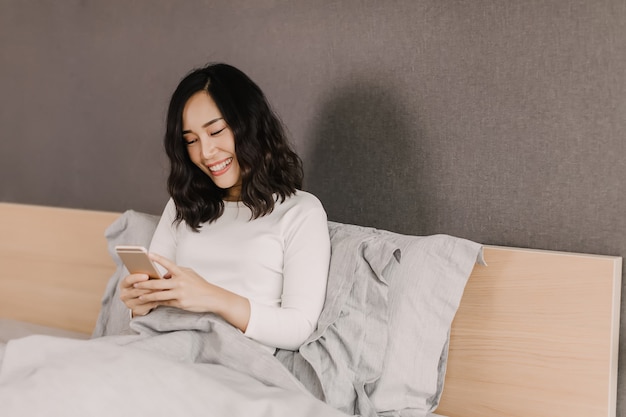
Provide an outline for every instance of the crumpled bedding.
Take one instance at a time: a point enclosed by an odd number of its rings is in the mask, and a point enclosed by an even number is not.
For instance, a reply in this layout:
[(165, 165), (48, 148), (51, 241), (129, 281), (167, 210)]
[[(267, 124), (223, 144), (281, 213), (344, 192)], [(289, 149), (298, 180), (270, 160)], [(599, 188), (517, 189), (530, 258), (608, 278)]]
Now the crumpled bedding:
[(346, 416), (344, 414), (313, 397), (291, 373), (267, 350), (215, 315), (191, 313), (169, 307), (159, 307), (149, 315), (134, 319), (130, 326), (137, 334), (105, 337), (88, 340), (80, 340), (38, 335), (12, 340), (0, 347), (0, 413), (3, 417), (24, 416), (167, 416), (297, 416)]

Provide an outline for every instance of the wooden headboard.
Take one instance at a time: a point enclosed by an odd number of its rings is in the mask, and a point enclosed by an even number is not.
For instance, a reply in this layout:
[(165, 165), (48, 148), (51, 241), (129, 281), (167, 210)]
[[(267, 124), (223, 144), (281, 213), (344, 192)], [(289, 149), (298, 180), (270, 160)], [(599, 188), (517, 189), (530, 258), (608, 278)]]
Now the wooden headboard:
[(437, 412), (452, 417), (518, 416), (523, 417), (563, 417), (616, 416), (616, 399), (622, 258), (498, 247), (485, 247), (486, 268), (477, 264), (469, 280), (452, 327), (448, 367), (442, 401)]
[[(442, 402), (436, 413), (451, 417), (493, 417), (504, 416), (539, 417), (616, 416), (617, 362), (622, 258), (486, 246), (485, 256), (488, 266), (476, 266), (469, 280), (458, 312), (452, 326), (448, 366)], [(107, 251), (104, 231), (120, 214), (113, 213), (0, 203), (0, 318), (9, 318), (91, 334), (96, 321), (104, 288), (115, 267)]]
[(108, 253), (104, 231), (120, 214), (116, 213), (0, 203), (0, 265), (3, 272), (0, 276), (0, 318), (8, 318), (85, 333), (91, 333), (95, 325), (106, 283), (115, 270), (115, 266)]

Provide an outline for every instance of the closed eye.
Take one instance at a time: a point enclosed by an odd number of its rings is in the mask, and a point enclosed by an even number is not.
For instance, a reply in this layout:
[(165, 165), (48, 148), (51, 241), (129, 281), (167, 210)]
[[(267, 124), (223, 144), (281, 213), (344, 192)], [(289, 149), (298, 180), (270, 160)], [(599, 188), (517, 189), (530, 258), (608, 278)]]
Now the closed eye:
[(213, 132), (210, 133), (211, 136), (215, 136), (217, 135), (226, 129), (226, 127), (223, 127), (223, 128), (217, 131)]
[(197, 138), (194, 138), (190, 139), (185, 139), (185, 142), (187, 146), (189, 146), (197, 142), (198, 140)]

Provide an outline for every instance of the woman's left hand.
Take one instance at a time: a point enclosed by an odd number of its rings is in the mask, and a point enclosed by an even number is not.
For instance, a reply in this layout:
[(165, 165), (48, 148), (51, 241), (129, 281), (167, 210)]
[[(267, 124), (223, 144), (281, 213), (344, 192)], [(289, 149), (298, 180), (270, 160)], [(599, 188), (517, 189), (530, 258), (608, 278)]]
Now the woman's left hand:
[(152, 292), (138, 297), (144, 302), (154, 302), (158, 305), (170, 306), (193, 312), (212, 312), (220, 315), (229, 322), (245, 332), (250, 316), (250, 307), (248, 299), (238, 295), (216, 285), (212, 284), (196, 273), (193, 269), (179, 266), (168, 259), (156, 254), (150, 253), (150, 258), (154, 261), (168, 270), (168, 274), (162, 279), (154, 279), (134, 284), (134, 288), (151, 290)]

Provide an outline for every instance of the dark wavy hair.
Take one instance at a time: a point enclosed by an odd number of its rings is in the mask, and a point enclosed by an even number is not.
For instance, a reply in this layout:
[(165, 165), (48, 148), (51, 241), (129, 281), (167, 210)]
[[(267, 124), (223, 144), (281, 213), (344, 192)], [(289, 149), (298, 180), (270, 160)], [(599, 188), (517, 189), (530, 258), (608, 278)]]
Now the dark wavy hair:
[(183, 127), (182, 114), (186, 103), (197, 92), (206, 91), (214, 101), (226, 123), (234, 135), (236, 156), (240, 166), (242, 179), (241, 200), (252, 212), (252, 219), (269, 214), (278, 200), (283, 201), (301, 188), (303, 177), (302, 161), (292, 149), (287, 139), (285, 130), (278, 116), (274, 113), (261, 89), (242, 71), (228, 64), (217, 63), (192, 71), (182, 79), (172, 96), (169, 106), (164, 144), (170, 163), (170, 171), (167, 183), (168, 192), (176, 204), (176, 222), (184, 221), (196, 232), (202, 223), (215, 221), (223, 214), (224, 201), (227, 191), (216, 186), (208, 176), (192, 163), (182, 133)]

